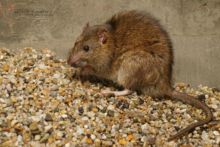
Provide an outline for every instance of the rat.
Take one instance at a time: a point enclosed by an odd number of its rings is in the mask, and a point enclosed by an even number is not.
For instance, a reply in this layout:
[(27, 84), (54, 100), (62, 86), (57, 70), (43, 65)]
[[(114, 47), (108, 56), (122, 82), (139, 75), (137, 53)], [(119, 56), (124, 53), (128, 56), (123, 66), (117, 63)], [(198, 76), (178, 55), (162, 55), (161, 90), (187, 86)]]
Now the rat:
[(203, 110), (206, 115), (206, 118), (190, 125), (176, 133), (167, 140), (170, 141), (181, 137), (192, 131), (197, 127), (203, 125), (212, 121), (213, 117), (212, 111), (210, 109), (205, 103), (192, 96), (176, 91), (172, 86), (173, 47), (167, 32), (165, 31), (157, 20), (149, 14), (141, 11), (133, 10), (128, 11), (123, 11), (114, 15), (103, 24), (90, 26), (87, 22), (81, 34), (76, 40), (74, 46), (70, 51), (67, 63), (75, 68), (79, 68), (79, 76), (86, 79), (93, 76), (99, 79), (106, 79), (114, 82), (122, 86), (125, 89), (118, 91), (112, 91), (108, 89), (100, 91), (104, 94), (113, 94), (116, 96), (123, 96), (131, 94), (136, 91), (138, 91), (143, 94), (153, 97), (167, 97), (173, 100), (177, 100)]

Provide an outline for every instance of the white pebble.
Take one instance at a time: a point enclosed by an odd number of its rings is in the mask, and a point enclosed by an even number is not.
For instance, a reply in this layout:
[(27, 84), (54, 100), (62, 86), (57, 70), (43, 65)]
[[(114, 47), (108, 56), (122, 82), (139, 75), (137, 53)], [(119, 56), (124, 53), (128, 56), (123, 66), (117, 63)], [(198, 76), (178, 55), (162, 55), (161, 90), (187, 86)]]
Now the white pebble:
[(110, 110), (114, 110), (115, 109), (113, 105), (109, 105), (107, 109)]
[(19, 122), (16, 120), (12, 120), (11, 122), (11, 126), (13, 126)]
[(96, 136), (93, 134), (91, 134), (91, 139), (94, 140), (96, 139)]
[(58, 79), (62, 76), (60, 74), (55, 74), (54, 73), (53, 78), (56, 78)]
[(19, 136), (18, 134), (17, 141), (19, 144), (23, 142), (23, 138), (20, 134)]
[(70, 143), (65, 144), (65, 147), (70, 147), (71, 146)]
[(88, 117), (82, 117), (82, 120), (85, 121), (89, 120)]
[(34, 139), (37, 141), (40, 140), (41, 136), (39, 135), (35, 135)]
[(58, 137), (63, 137), (64, 133), (60, 131), (58, 131), (57, 134)]
[(147, 133), (148, 133), (148, 131), (149, 125), (147, 123), (143, 125), (141, 125), (142, 132)]
[(48, 125), (44, 127), (46, 133), (47, 132), (52, 128), (52, 125)]
[(67, 118), (69, 116), (65, 114), (64, 114), (60, 116), (63, 118)]
[(84, 133), (84, 130), (82, 128), (78, 127), (77, 126), (77, 131), (76, 131), (78, 135), (80, 135)]
[(87, 115), (92, 118), (96, 115), (95, 114), (94, 112), (88, 112)]
[(102, 139), (106, 139), (107, 138), (105, 134), (103, 134), (102, 137)]
[(42, 63), (37, 66), (41, 69), (46, 69), (47, 67), (48, 66), (44, 66), (46, 65)]
[(219, 136), (220, 134), (218, 131), (213, 131), (213, 134), (217, 136)]
[(217, 136), (216, 143), (219, 144), (220, 144), (220, 135), (218, 138)]
[(36, 122), (39, 122), (41, 120), (41, 116), (31, 116), (31, 119)]
[(201, 137), (203, 140), (208, 140), (208, 134), (204, 131), (203, 130)]

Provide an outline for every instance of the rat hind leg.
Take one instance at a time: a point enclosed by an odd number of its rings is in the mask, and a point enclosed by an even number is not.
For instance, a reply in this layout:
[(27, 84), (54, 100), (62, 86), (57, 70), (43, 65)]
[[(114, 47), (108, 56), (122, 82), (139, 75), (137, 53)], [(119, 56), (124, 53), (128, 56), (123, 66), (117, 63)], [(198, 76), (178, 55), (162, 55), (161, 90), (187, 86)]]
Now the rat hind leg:
[[(105, 91), (112, 94), (119, 95), (127, 95), (132, 93), (132, 91), (140, 91), (146, 94), (150, 95), (154, 95), (155, 92), (156, 94), (156, 90), (154, 90), (160, 78), (160, 74), (159, 70), (156, 65), (155, 60), (151, 55), (144, 51), (140, 51), (136, 52), (137, 51), (130, 51), (132, 52), (128, 52), (121, 57), (120, 61), (123, 61), (120, 63), (120, 67), (117, 73), (117, 82), (118, 84), (123, 86), (125, 90), (121, 91)], [(145, 92), (147, 91), (148, 93)]]

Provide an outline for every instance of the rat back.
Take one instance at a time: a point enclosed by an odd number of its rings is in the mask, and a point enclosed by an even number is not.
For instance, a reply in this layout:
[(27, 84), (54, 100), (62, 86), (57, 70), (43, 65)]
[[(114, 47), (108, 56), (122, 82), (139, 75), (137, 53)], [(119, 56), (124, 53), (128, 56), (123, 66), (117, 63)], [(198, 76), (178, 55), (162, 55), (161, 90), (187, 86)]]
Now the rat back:
[[(164, 87), (168, 90), (171, 86), (172, 71), (173, 57), (172, 48), (169, 37), (158, 22), (158, 21), (148, 14), (142, 12), (136, 11), (126, 11), (116, 14), (105, 23), (112, 27), (112, 33), (114, 38), (114, 42), (116, 47), (115, 52), (115, 59), (116, 57), (115, 65), (120, 64), (122, 67), (122, 61), (127, 62), (127, 64), (133, 61), (125, 58), (130, 58), (130, 56), (135, 54), (137, 59), (140, 57), (149, 58), (142, 62), (137, 62), (137, 65), (141, 68), (149, 68), (145, 70), (138, 70), (138, 74), (134, 74), (136, 81), (141, 81), (145, 80), (146, 83), (142, 82), (138, 85), (133, 85), (137, 87), (141, 88), (141, 91), (145, 91), (147, 94), (151, 94), (149, 92), (148, 81), (151, 81), (151, 79), (144, 79), (143, 76), (147, 77), (146, 73), (148, 69), (152, 68), (156, 70), (159, 76), (157, 80), (152, 86), (158, 86), (159, 91)], [(134, 81), (130, 81), (126, 83), (135, 83)], [(151, 66), (143, 66), (149, 63)], [(123, 86), (127, 84), (122, 83)], [(126, 71), (131, 73), (132, 71)], [(154, 74), (153, 72), (148, 74)], [(143, 65), (138, 65), (139, 64), (145, 64)]]

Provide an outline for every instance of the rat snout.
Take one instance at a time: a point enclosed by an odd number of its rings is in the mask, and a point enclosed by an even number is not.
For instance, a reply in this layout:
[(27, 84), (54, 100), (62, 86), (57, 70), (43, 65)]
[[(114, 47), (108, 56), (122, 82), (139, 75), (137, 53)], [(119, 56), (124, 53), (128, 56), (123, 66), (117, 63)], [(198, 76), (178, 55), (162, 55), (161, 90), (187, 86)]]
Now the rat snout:
[(78, 58), (80, 57), (74, 56), (70, 56), (68, 59), (67, 63), (71, 66), (76, 67), (77, 67), (77, 65), (80, 59)]
[(75, 55), (71, 55), (73, 56), (70, 56), (67, 62), (70, 66), (77, 68), (78, 67), (82, 67), (86, 65), (86, 61), (83, 61), (80, 56)]

